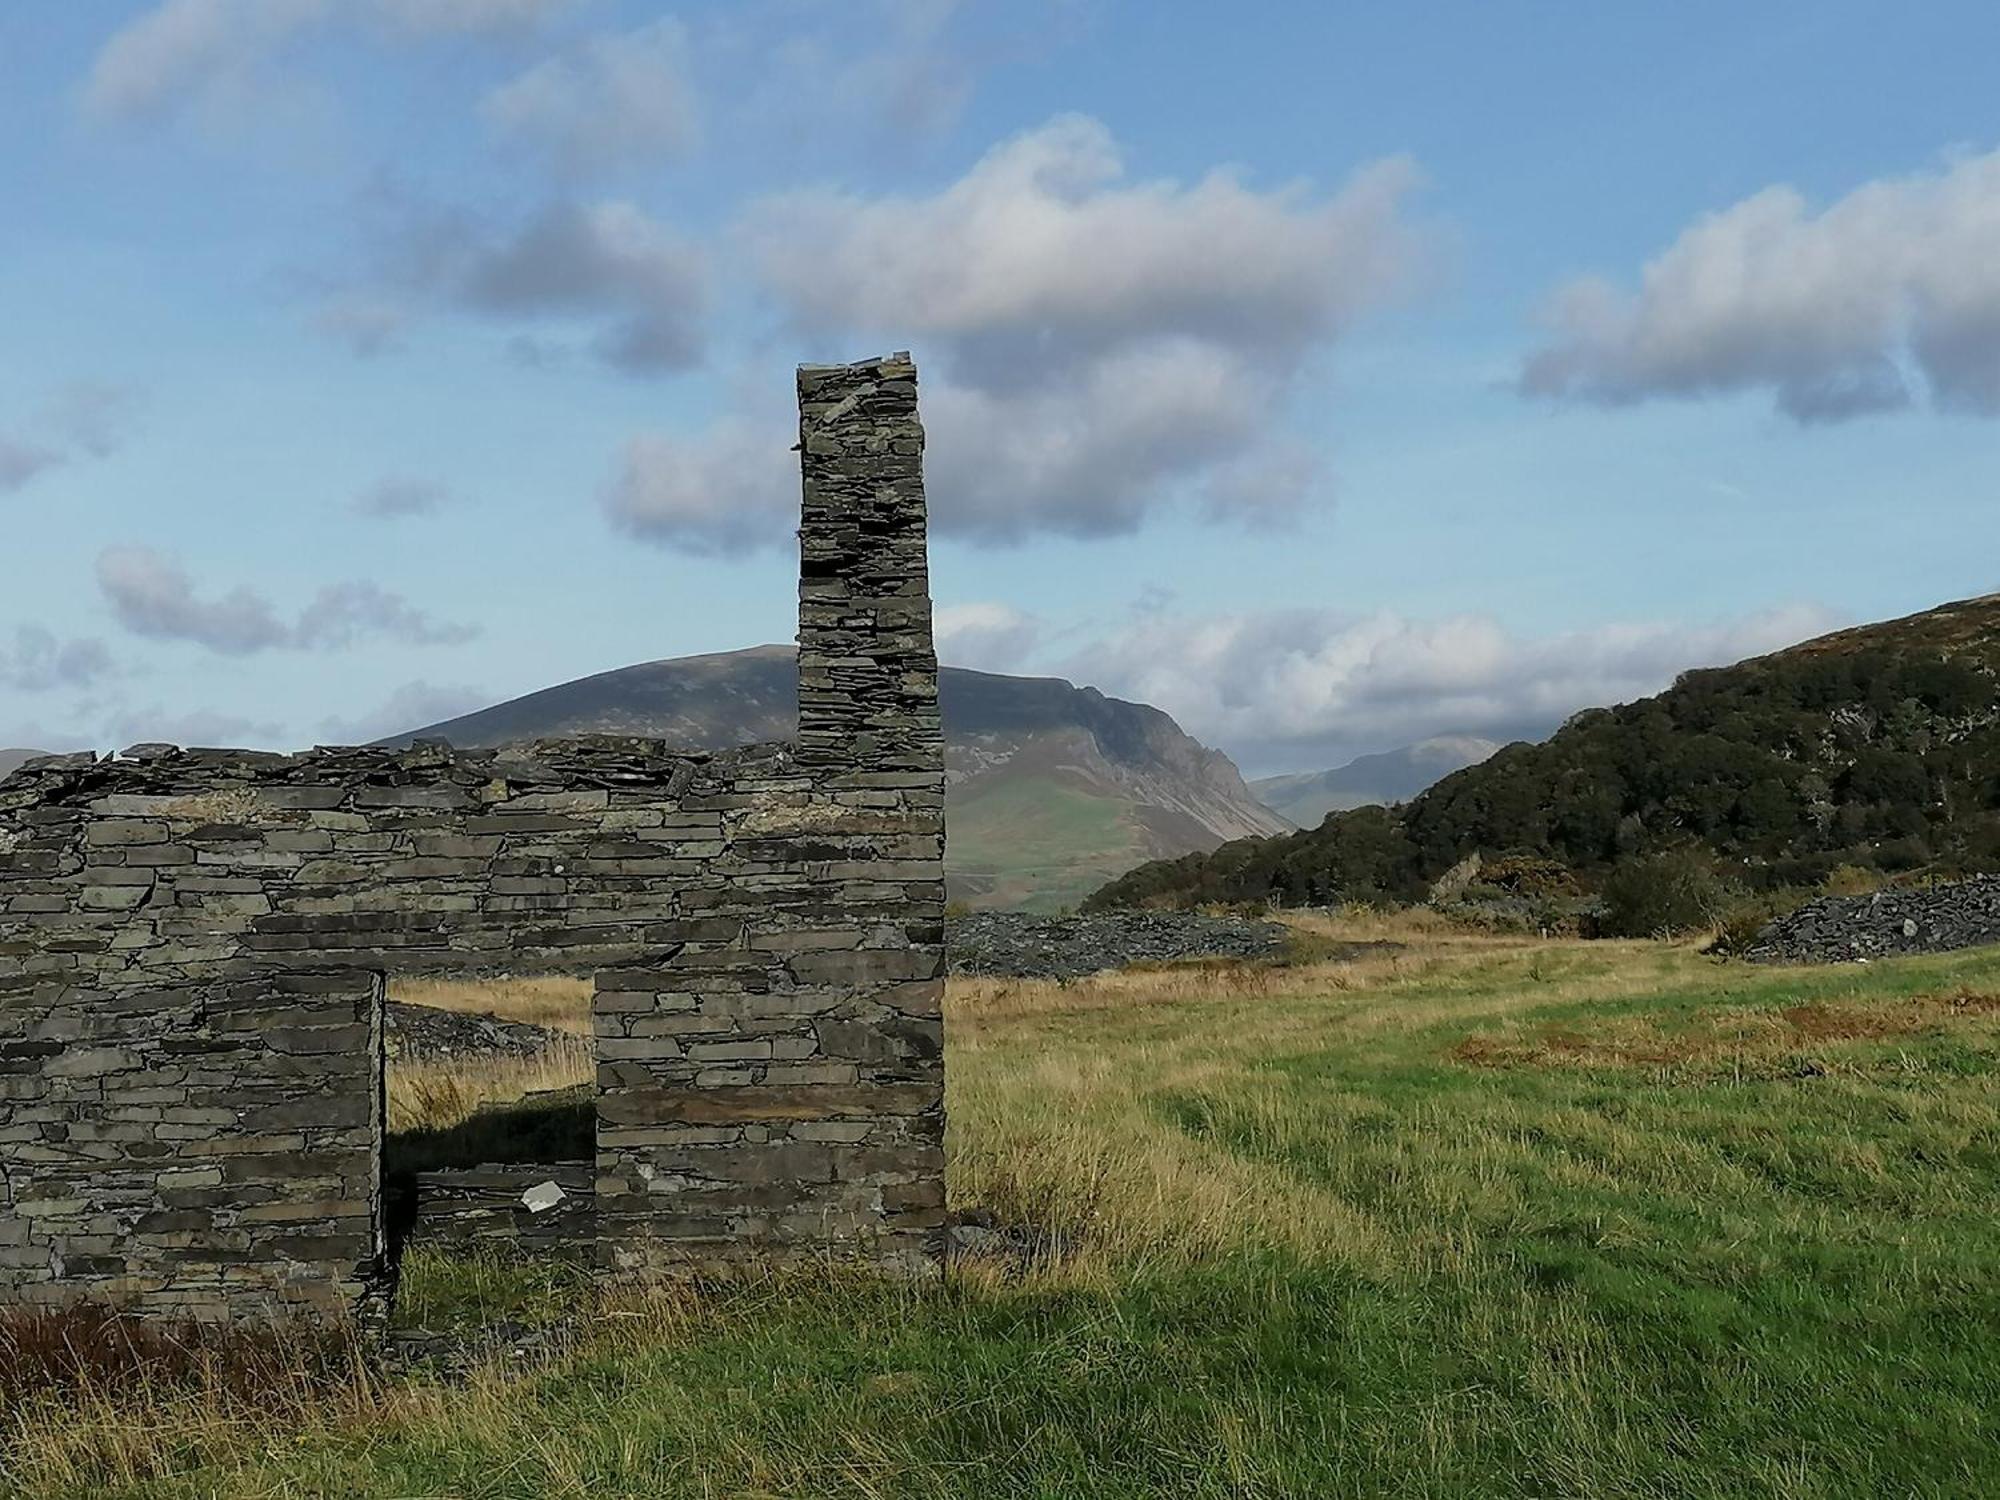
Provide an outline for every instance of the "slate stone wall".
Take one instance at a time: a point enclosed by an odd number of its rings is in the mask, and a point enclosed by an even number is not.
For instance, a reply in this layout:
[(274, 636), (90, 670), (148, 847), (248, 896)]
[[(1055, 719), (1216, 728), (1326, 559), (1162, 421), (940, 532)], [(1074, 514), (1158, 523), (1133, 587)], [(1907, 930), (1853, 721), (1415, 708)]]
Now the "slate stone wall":
[(726, 790), (750, 801), (804, 786), (785, 746), (710, 755), (677, 753), (656, 742), (597, 737), (494, 751), (348, 749), (285, 756), (236, 751), (148, 751), (135, 758), (70, 757), (31, 764), (0, 787), (0, 985), (13, 957), (23, 975), (81, 985), (232, 978), (270, 968), (338, 962), (399, 973), (576, 971), (655, 953), (678, 939), (683, 885), (697, 884), (723, 844), (721, 811), (680, 805)]
[(601, 1263), (634, 1274), (839, 1255), (915, 1270), (933, 1263), (943, 1233), (943, 759), (926, 565), (922, 447), (913, 365), (898, 356), (856, 366), (802, 368), (799, 375), (804, 491), (801, 548), (799, 776), (784, 807), (734, 791), (689, 803), (725, 814), (727, 854), (699, 896), (707, 925), (659, 960), (601, 972), (595, 1002), (600, 1078), (597, 1207)]
[(802, 367), (798, 373), (803, 480), (799, 629), (799, 752), (803, 763), (866, 778), (889, 778), (872, 784), (922, 792), (941, 771), (943, 752), (927, 567), (927, 515), (922, 470), (924, 436), (917, 410), (916, 372), (907, 354), (857, 366)]
[(534, 1255), (590, 1262), (595, 1259), (594, 1166), (587, 1161), (551, 1163), (499, 1164), (418, 1172), (410, 1183), (410, 1242), (470, 1249), (502, 1248)]
[(381, 979), (355, 970), (303, 970), (231, 981), (66, 989), (25, 1004), (14, 987), (0, 1008), (0, 1302), (56, 1302), (80, 1293), (107, 1295), (149, 1314), (216, 1322), (299, 1314), (322, 1319), (375, 1314), (383, 1298)]
[[(602, 1262), (630, 1274), (832, 1253), (910, 1269), (930, 1263), (942, 1224), (942, 757), (925, 559), (925, 519), (914, 367), (901, 357), (801, 372), (801, 742), (699, 755), (645, 740), (597, 737), (490, 752), (323, 750), (296, 756), (157, 748), (39, 761), (0, 784), (0, 1305), (85, 1292), (223, 1318), (286, 1310), (366, 1312), (380, 1297), (381, 973), (596, 970), (600, 1101), (597, 1184)], [(303, 1098), (323, 1107), (315, 1121), (289, 1121)]]

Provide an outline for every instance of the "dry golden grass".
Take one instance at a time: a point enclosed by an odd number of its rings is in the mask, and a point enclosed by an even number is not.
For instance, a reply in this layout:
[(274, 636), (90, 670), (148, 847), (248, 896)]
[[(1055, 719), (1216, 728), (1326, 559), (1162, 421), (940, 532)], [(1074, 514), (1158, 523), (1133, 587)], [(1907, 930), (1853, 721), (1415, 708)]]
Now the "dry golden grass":
[(1624, 1016), (1595, 1022), (1586, 1033), (1574, 1024), (1536, 1026), (1499, 1034), (1473, 1032), (1449, 1051), (1454, 1059), (1477, 1066), (1514, 1067), (1643, 1068), (1702, 1076), (1726, 1064), (1735, 1074), (1788, 1060), (1793, 1071), (1841, 1066), (1821, 1059), (1844, 1043), (1886, 1041), (1926, 1034), (1949, 1034), (1974, 1042), (2000, 1035), (2000, 995), (1963, 988), (1947, 993), (1918, 995), (1865, 1004), (1813, 1001), (1782, 1007), (1703, 1009), (1670, 1025), (1657, 1016)]
[(462, 1013), (492, 1014), (507, 1020), (570, 1032), (587, 1038), (591, 1033), (592, 980), (565, 975), (485, 980), (401, 979), (394, 981), (393, 1000)]
[[(1344, 1262), (1371, 1278), (1397, 1276), (1427, 1260), (1401, 1231), (1340, 1194), (1161, 1121), (1158, 1099), (1228, 1094), (1260, 1134), (1280, 1138), (1317, 1124), (1300, 1112), (1327, 1112), (1326, 1099), (1301, 1100), (1283, 1078), (1262, 1071), (1263, 1060), (1349, 1038), (1362, 1049), (1469, 1014), (1502, 1016), (1569, 1000), (1619, 998), (1655, 992), (1702, 962), (1689, 944), (1561, 942), (1467, 930), (1429, 912), (1382, 914), (1364, 908), (1336, 915), (1287, 915), (1305, 936), (1340, 943), (1395, 942), (1402, 947), (1297, 964), (1199, 963), (1101, 974), (1076, 982), (960, 978), (948, 991), (953, 1203), (1048, 1227), (1079, 1248), (1063, 1269), (1070, 1277), (1108, 1274), (1151, 1262), (1204, 1261), (1255, 1246)], [(1092, 1045), (1110, 1029), (1116, 1046)]]
[(273, 1367), (264, 1386), (249, 1390), (214, 1367), (131, 1381), (84, 1382), (8, 1407), (0, 1418), (0, 1492), (70, 1497), (134, 1488), (159, 1475), (263, 1448), (277, 1431), (298, 1442), (310, 1435), (352, 1430), (414, 1412), (430, 1392), (388, 1384), (369, 1372), (365, 1361), (356, 1361), (332, 1378), (300, 1359), (288, 1367)]
[(564, 1033), (547, 1050), (527, 1058), (483, 1057), (393, 1059), (388, 1069), (389, 1127), (392, 1131), (447, 1128), (492, 1105), (510, 1102), (534, 1093), (570, 1088), (590, 1083), (595, 1075), (591, 1036), (591, 980), (565, 976), (497, 980), (397, 980), (391, 997), (399, 1001), (463, 1013), (487, 1014)]
[(561, 1038), (544, 1052), (528, 1058), (448, 1058), (393, 1061), (388, 1070), (389, 1129), (393, 1132), (450, 1127), (491, 1105), (513, 1102), (530, 1094), (573, 1088), (590, 1083), (596, 1074), (590, 1043), (582, 1038)]
[[(1970, 1431), (1991, 1378), (1978, 1312), (1992, 1303), (1992, 1089), (2000, 952), (1810, 972), (1718, 964), (1686, 944), (1545, 941), (1362, 912), (1298, 920), (1309, 937), (1403, 947), (1286, 965), (1203, 964), (1060, 983), (958, 980), (948, 987), (950, 1201), (1042, 1230), (1065, 1253), (1031, 1268), (961, 1265), (937, 1288), (889, 1292), (835, 1279), (613, 1299), (554, 1279), (515, 1291), (586, 1319), (580, 1379), (484, 1366), (463, 1386), (406, 1379), (260, 1403), (228, 1390), (86, 1391), (0, 1410), (0, 1491), (80, 1495), (202, 1469), (148, 1495), (973, 1494), (1005, 1493), (1790, 1495), (1968, 1493)], [(589, 1077), (586, 1041), (537, 1062), (398, 1064), (391, 1083), (396, 1126), (453, 1124), (481, 1106)], [(534, 1020), (587, 1010), (587, 985), (401, 986), (399, 997)], [(490, 1306), (549, 1270), (431, 1266), (415, 1262), (405, 1307)], [(1730, 1076), (1731, 1058), (1824, 1057), (1811, 1078)], [(1671, 1458), (1687, 1483), (1654, 1484)]]
[[(1157, 1014), (1168, 1025), (1191, 1013), (1224, 1007), (1255, 1018), (1239, 1035), (1250, 1049), (1279, 1047), (1331, 1026), (1396, 1031), (1431, 1026), (1457, 1008), (1436, 993), (1455, 976), (1512, 974), (1525, 954), (1532, 985), (1515, 997), (1522, 1007), (1586, 995), (1608, 998), (1653, 990), (1692, 955), (1693, 947), (1649, 942), (1552, 943), (1529, 936), (1469, 929), (1425, 909), (1387, 913), (1359, 905), (1338, 913), (1284, 914), (1309, 944), (1397, 943), (1398, 947), (1303, 963), (1199, 962), (1103, 973), (1076, 981), (953, 978), (945, 1004), (953, 1051), (978, 1049), (986, 1028), (1013, 1034), (1007, 1023), (1097, 1013)], [(390, 1129), (450, 1126), (491, 1105), (590, 1082), (591, 981), (566, 975), (522, 979), (397, 981), (394, 999), (464, 1013), (487, 1014), (567, 1032), (578, 1038), (530, 1059), (455, 1058), (391, 1063)], [(1076, 1068), (1075, 1077), (1036, 1079), (1036, 1095), (1104, 1100), (1117, 1094), (1115, 1077), (1088, 1059), (1060, 1052), (1041, 1061), (1057, 1075)], [(1154, 1205), (1223, 1195), (1208, 1217), (1216, 1224), (1257, 1208), (1228, 1198), (1227, 1182), (1177, 1183), (1180, 1172), (1166, 1168)], [(1093, 1187), (1064, 1217), (1097, 1222), (1108, 1211)], [(1066, 1117), (1036, 1127), (1074, 1136), (1083, 1120), (1065, 1107)], [(1107, 1163), (1085, 1175), (1092, 1181), (1122, 1179), (1129, 1164)], [(1154, 1069), (1126, 1061), (1115, 1070), (1120, 1077), (1158, 1081)], [(1193, 1243), (1203, 1240), (1199, 1217), (1177, 1230)], [(1175, 1083), (1196, 1086), (1199, 1070), (1176, 1072)]]

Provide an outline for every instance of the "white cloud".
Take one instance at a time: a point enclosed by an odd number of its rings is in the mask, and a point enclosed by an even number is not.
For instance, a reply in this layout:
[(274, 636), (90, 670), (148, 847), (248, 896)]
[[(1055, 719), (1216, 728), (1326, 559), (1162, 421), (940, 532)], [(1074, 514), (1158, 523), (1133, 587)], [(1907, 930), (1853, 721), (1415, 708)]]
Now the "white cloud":
[(706, 309), (705, 264), (698, 250), (629, 203), (608, 202), (589, 206), (554, 205), (508, 242), (485, 248), (467, 268), (461, 294), (470, 305), (497, 314), (568, 315), (609, 319), (595, 346), (603, 359), (628, 372), (645, 373), (695, 364), (702, 353), (702, 318)]
[(123, 441), (140, 396), (134, 388), (95, 381), (75, 381), (54, 391), (44, 402), (34, 426), (36, 437), (16, 437), (0, 432), (0, 494), (19, 490), (42, 474), (77, 458), (105, 458), (114, 453)]
[(768, 201), (750, 217), (749, 242), (765, 282), (803, 328), (818, 333), (889, 327), (937, 340), (950, 352), (955, 377), (995, 388), (1045, 379), (1100, 353), (1163, 337), (1196, 340), (1288, 365), (1402, 288), (1422, 245), (1399, 216), (1416, 178), (1407, 161), (1378, 162), (1329, 196), (1296, 184), (1261, 193), (1220, 169), (1193, 184), (1127, 181), (1120, 151), (1103, 124), (1068, 115), (996, 146), (960, 180), (930, 198), (803, 193)]
[(43, 425), (60, 439), (93, 459), (109, 457), (122, 446), (141, 401), (140, 392), (132, 386), (92, 380), (79, 380), (62, 387), (49, 398), (43, 414)]
[(119, 709), (110, 724), (111, 748), (120, 749), (143, 743), (222, 748), (277, 748), (286, 745), (285, 727), (277, 723), (209, 709), (169, 710), (156, 706)]
[(1555, 340), (1525, 363), (1519, 383), (1529, 393), (1621, 404), (1659, 397), (1691, 397), (1769, 389), (1779, 409), (1800, 422), (1829, 421), (1908, 406), (1924, 391), (1938, 408), (2000, 417), (2000, 151), (1960, 159), (1939, 172), (1869, 182), (1815, 215), (1797, 190), (1775, 186), (1694, 223), (1644, 268), (1637, 293), (1627, 293), (1598, 278), (1584, 278), (1561, 289), (1551, 306)]
[(0, 685), (18, 692), (41, 692), (67, 688), (87, 688), (112, 673), (113, 665), (105, 645), (97, 639), (60, 639), (41, 626), (25, 625), (16, 627), (12, 647), (0, 643)]
[(133, 119), (162, 114), (189, 103), (231, 102), (243, 106), (271, 97), (279, 82), (267, 72), (272, 59), (294, 40), (324, 25), (342, 21), (367, 22), (384, 35), (423, 39), (533, 28), (571, 8), (577, 0), (164, 0), (109, 36), (95, 58), (82, 96), (86, 110), (103, 119)]
[(1280, 518), (1299, 504), (1309, 484), (1276, 461), (1290, 446), (1265, 430), (1276, 387), (1267, 374), (1230, 350), (1193, 340), (1176, 338), (1118, 350), (1086, 363), (1072, 377), (1040, 387), (998, 389), (936, 381), (926, 393), (927, 477), (934, 526), (940, 534), (1012, 542), (1037, 532), (1089, 537), (1132, 532), (1185, 481), (1196, 480), (1204, 511), (1228, 517)]
[[(1227, 352), (1188, 341), (1123, 352), (1092, 362), (1073, 380), (1047, 390), (994, 391), (927, 381), (923, 404), (931, 526), (937, 534), (1013, 542), (1035, 532), (1099, 537), (1134, 530), (1167, 487), (1193, 469), (1224, 483), (1255, 445), (1261, 414), (1255, 398), (1262, 384)], [(692, 438), (645, 433), (629, 442), (604, 502), (615, 524), (633, 535), (699, 554), (740, 554), (765, 546), (787, 546), (796, 525), (799, 482), (795, 419), (776, 408), (738, 412)], [(1280, 513), (1299, 496), (1295, 481), (1281, 474), (1230, 507), (1239, 516), (1259, 505)]]
[(213, 600), (200, 597), (187, 571), (168, 555), (142, 547), (105, 548), (97, 560), (97, 576), (101, 592), (126, 630), (151, 638), (189, 641), (224, 655), (246, 655), (273, 649), (316, 650), (346, 646), (365, 636), (379, 636), (411, 645), (457, 644), (477, 633), (473, 627), (435, 621), (397, 595), (364, 580), (322, 586), (291, 622), (283, 618), (267, 598), (243, 586)]
[(1164, 708), (1199, 739), (1222, 746), (1251, 769), (1322, 769), (1363, 754), (1455, 732), (1501, 739), (1544, 734), (1579, 708), (1629, 701), (1663, 690), (1684, 669), (1739, 661), (1821, 633), (1839, 623), (1822, 609), (1795, 606), (1715, 624), (1632, 623), (1541, 638), (1519, 638), (1489, 616), (1466, 615), (1419, 621), (1388, 612), (1356, 617), (1326, 611), (1296, 610), (1189, 616), (1149, 613), (1132, 626), (1075, 653), (1062, 667), (1074, 679)]
[[(1181, 505), (1216, 519), (1282, 520), (1315, 490), (1319, 465), (1282, 427), (1298, 373), (1363, 315), (1404, 291), (1425, 258), (1427, 240), (1402, 215), (1416, 175), (1405, 161), (1377, 163), (1331, 194), (1296, 184), (1260, 191), (1222, 170), (1191, 184), (1129, 180), (1111, 135), (1096, 121), (1066, 116), (998, 145), (957, 181), (933, 196), (864, 198), (829, 191), (788, 195), (755, 206), (740, 231), (757, 274), (802, 336), (916, 347), (924, 375), (930, 495), (938, 533), (1009, 542), (1046, 532), (1089, 537), (1131, 532), (1157, 511)], [(733, 473), (722, 459), (756, 418), (738, 413), (717, 435), (648, 448), (701, 472), (701, 494), (647, 507), (647, 536), (700, 551), (784, 543), (794, 480), (758, 463)], [(678, 492), (687, 483), (668, 475), (656, 487)]]
[(1057, 5), (969, 6), (962, 0), (840, 0), (836, 4), (765, 6), (762, 16), (749, 6), (739, 7), (718, 35), (719, 50), (756, 54), (758, 84), (740, 103), (739, 114), (750, 129), (772, 129), (808, 152), (831, 141), (898, 148), (935, 139), (955, 127), (971, 97), (978, 69), (1015, 49), (994, 35), (966, 36), (961, 23), (973, 17), (1002, 18), (1021, 33), (1047, 35)]
[(250, 88), (266, 59), (291, 38), (333, 14), (333, 0), (167, 0), (114, 33), (97, 55), (84, 91), (86, 108), (104, 118), (128, 118), (156, 114), (195, 94), (240, 92)]
[(206, 601), (197, 598), (191, 578), (177, 563), (162, 554), (145, 548), (125, 547), (103, 550), (96, 563), (99, 586), (121, 623), (133, 633), (156, 638), (191, 640), (224, 654), (245, 654), (290, 644), (291, 632), (265, 598), (241, 586), (221, 599)]
[(329, 717), (321, 722), (320, 729), (329, 744), (364, 744), (446, 721), (489, 705), (493, 699), (482, 689), (464, 685), (442, 685), (419, 680), (403, 684), (375, 709), (353, 718)]
[(347, 646), (364, 637), (376, 635), (411, 645), (459, 645), (477, 635), (475, 627), (436, 621), (398, 595), (369, 581), (351, 581), (322, 586), (301, 612), (291, 630), (290, 644), (300, 649), (333, 649)]
[(373, 519), (392, 520), (436, 514), (454, 503), (456, 498), (450, 489), (438, 483), (416, 479), (391, 477), (383, 479), (356, 496), (349, 507), (356, 513)]
[(580, 0), (371, 0), (379, 16), (401, 30), (418, 35), (460, 35), (537, 28), (578, 7)]
[(934, 613), (934, 632), (939, 658), (945, 664), (996, 672), (1010, 672), (1019, 668), (1041, 642), (1042, 628), (1038, 620), (1008, 605), (995, 602), (971, 602), (937, 607)]
[(949, 36), (953, 21), (969, 9), (963, 0), (876, 0), (877, 24), (849, 31), (866, 39), (863, 49), (840, 59), (807, 49), (800, 62), (817, 70), (827, 100), (835, 107), (874, 116), (885, 129), (904, 135), (936, 135), (956, 124), (972, 94), (973, 66)]
[(317, 313), (317, 325), (365, 355), (384, 351), (428, 307), (441, 307), (505, 321), (562, 320), (593, 327), (592, 348), (599, 358), (627, 374), (648, 375), (695, 365), (703, 357), (709, 269), (700, 249), (627, 201), (553, 202), (519, 225), (497, 225), (468, 213), (422, 206), (393, 189), (378, 188), (365, 203), (374, 266), (363, 284), (342, 289)]
[(0, 779), (4, 779), (12, 759), (4, 753), (10, 751), (29, 751), (34, 755), (59, 754), (92, 747), (91, 737), (76, 727), (56, 728), (37, 721), (10, 720), (0, 724)]
[(606, 511), (616, 527), (638, 538), (666, 543), (699, 555), (738, 554), (789, 536), (797, 524), (799, 484), (798, 458), (791, 450), (797, 431), (780, 417), (760, 424), (730, 416), (693, 440), (645, 433), (629, 441), (603, 499)]
[(410, 319), (409, 311), (391, 299), (359, 292), (341, 296), (319, 308), (312, 315), (312, 324), (317, 330), (346, 345), (357, 357), (370, 358), (396, 350)]
[(698, 130), (689, 67), (686, 28), (670, 17), (621, 35), (592, 38), (567, 53), (546, 59), (486, 96), (482, 115), (499, 133), (546, 155), (555, 166), (572, 173), (644, 165), (682, 154), (694, 145)]

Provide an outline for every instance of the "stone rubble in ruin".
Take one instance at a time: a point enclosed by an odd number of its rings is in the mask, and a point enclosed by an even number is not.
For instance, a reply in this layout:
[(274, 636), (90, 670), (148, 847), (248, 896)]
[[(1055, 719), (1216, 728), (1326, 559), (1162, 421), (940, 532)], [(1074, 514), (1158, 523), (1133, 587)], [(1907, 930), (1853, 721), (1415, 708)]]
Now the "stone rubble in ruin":
[(1744, 957), (1757, 962), (1812, 963), (1868, 960), (1906, 954), (1940, 952), (2000, 942), (2000, 877), (1987, 876), (1956, 883), (1909, 889), (1890, 889), (1868, 894), (1819, 898), (1769, 923), (1745, 951)]
[(593, 737), (501, 751), (326, 749), (295, 756), (146, 746), (120, 758), (44, 758), (0, 783), (0, 1306), (100, 1295), (146, 1313), (211, 1319), (376, 1318), (390, 1284), (382, 1187), (384, 974), (596, 971), (597, 1158), (589, 1173), (600, 1267), (637, 1278), (833, 1255), (907, 1273), (934, 1266), (943, 1238), (943, 763), (931, 634), (915, 368), (901, 356), (801, 371), (800, 731), (797, 745), (687, 754), (654, 741)]

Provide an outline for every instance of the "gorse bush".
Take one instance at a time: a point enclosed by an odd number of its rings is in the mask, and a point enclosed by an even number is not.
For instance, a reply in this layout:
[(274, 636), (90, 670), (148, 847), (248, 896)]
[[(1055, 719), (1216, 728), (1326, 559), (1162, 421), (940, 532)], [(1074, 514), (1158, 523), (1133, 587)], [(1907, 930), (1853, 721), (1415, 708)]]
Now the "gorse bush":
[(1830, 896), (1847, 896), (1869, 894), (1882, 888), (1886, 881), (1879, 871), (1855, 864), (1842, 864), (1829, 872), (1822, 884), (1823, 893)]
[(1581, 889), (1572, 871), (1560, 861), (1523, 855), (1514, 855), (1486, 861), (1478, 872), (1474, 884), (1496, 888), (1510, 894), (1527, 897), (1564, 898), (1577, 896)]
[(1633, 860), (1615, 869), (1605, 884), (1602, 929), (1606, 936), (1639, 938), (1678, 935), (1714, 927), (1721, 921), (1730, 904), (1731, 891), (1702, 854), (1692, 850), (1680, 850)]

